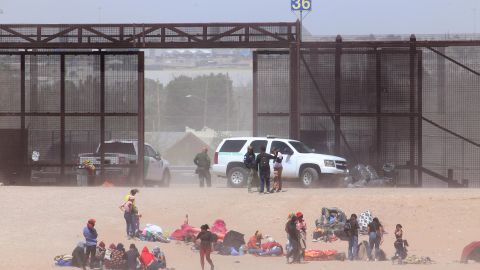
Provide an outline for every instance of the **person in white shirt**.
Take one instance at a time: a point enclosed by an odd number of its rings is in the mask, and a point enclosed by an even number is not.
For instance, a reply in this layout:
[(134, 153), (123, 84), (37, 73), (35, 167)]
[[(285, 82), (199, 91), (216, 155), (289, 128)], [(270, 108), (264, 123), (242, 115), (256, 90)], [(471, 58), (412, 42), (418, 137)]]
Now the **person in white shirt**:
[(281, 192), (282, 188), (282, 179), (281, 181), (283, 167), (282, 163), (283, 159), (283, 156), (279, 149), (274, 149), (273, 152), (276, 157), (274, 161), (274, 182), (272, 192)]

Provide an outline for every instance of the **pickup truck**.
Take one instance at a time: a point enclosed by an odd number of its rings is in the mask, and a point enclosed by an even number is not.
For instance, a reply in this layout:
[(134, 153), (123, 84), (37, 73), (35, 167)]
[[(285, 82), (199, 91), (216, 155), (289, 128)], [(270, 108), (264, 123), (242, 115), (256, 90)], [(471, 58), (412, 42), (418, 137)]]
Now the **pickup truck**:
[[(104, 161), (106, 165), (123, 165), (134, 164), (137, 162), (138, 150), (138, 140), (111, 140), (105, 142), (102, 150), (100, 144), (95, 153), (87, 153), (79, 154), (78, 158), (79, 164), (83, 164), (84, 161), (88, 160), (97, 166), (101, 164), (101, 157), (100, 152), (103, 150), (104, 154)], [(162, 159), (159, 153), (149, 144), (145, 143), (144, 146), (144, 156), (145, 178), (144, 184), (148, 186), (169, 186), (171, 175), (168, 161)], [(106, 167), (105, 175), (112, 174), (121, 175), (128, 178), (134, 175), (131, 170), (131, 168), (125, 167)]]

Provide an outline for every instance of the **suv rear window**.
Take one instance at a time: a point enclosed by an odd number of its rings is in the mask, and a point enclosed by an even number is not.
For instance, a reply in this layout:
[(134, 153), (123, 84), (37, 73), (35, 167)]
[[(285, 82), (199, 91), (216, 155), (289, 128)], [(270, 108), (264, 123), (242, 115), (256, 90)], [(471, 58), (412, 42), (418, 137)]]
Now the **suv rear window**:
[(226, 140), (220, 149), (219, 152), (238, 152), (242, 149), (246, 142), (246, 140)]
[(104, 153), (117, 153), (122, 154), (135, 155), (135, 149), (133, 143), (111, 142), (113, 143), (105, 143), (103, 146)]
[(259, 153), (261, 152), (260, 149), (261, 146), (265, 146), (266, 148), (268, 141), (266, 140), (256, 140), (252, 142), (251, 145), (253, 147), (254, 153)]

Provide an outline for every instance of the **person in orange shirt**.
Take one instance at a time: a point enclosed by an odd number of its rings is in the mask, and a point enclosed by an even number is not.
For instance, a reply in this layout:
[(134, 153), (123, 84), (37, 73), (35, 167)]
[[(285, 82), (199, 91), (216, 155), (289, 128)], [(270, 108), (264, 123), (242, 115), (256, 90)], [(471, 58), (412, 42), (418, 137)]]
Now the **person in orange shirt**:
[(248, 252), (248, 253), (253, 254), (257, 254), (263, 252), (262, 248), (261, 247), (261, 241), (263, 238), (263, 237), (262, 233), (257, 230), (253, 236), (251, 236), (247, 244)]

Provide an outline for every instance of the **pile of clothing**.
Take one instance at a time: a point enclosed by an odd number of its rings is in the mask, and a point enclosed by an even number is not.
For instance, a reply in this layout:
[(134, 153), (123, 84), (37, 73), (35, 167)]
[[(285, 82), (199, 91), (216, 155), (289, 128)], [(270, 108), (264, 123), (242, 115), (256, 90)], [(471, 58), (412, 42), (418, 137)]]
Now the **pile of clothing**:
[(165, 236), (162, 228), (156, 225), (152, 224), (146, 224), (146, 225), (142, 232), (139, 236), (139, 239), (143, 241), (157, 242), (166, 243), (170, 243), (170, 240)]
[(320, 250), (306, 249), (304, 257), (305, 261), (331, 261), (335, 260), (344, 261), (346, 257), (345, 253), (340, 253), (336, 251), (338, 250)]
[(318, 241), (321, 240), (326, 242), (330, 242), (334, 241), (338, 239), (343, 240), (349, 240), (345, 233), (344, 228), (345, 224), (347, 220), (345, 213), (341, 209), (334, 207), (326, 208), (325, 206), (322, 210), (321, 216), (315, 221), (316, 229), (313, 234), (314, 241)]
[(344, 183), (347, 187), (351, 188), (368, 187), (386, 187), (395, 185), (392, 178), (380, 177), (374, 167), (370, 165), (366, 166), (362, 164), (358, 164), (350, 170), (350, 176), (345, 179)]
[(73, 256), (69, 255), (59, 255), (55, 257), (54, 260), (56, 266), (63, 266), (70, 267), (72, 266), (72, 262)]
[(430, 257), (421, 257), (414, 255), (410, 255), (404, 260), (403, 261), (404, 264), (432, 264), (435, 262), (433, 261), (432, 261)]

